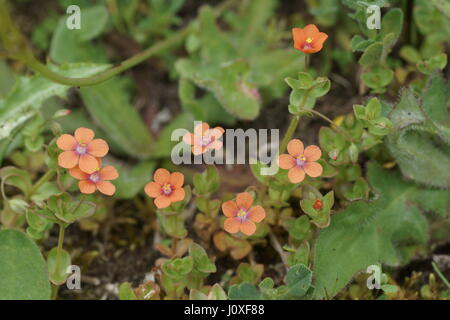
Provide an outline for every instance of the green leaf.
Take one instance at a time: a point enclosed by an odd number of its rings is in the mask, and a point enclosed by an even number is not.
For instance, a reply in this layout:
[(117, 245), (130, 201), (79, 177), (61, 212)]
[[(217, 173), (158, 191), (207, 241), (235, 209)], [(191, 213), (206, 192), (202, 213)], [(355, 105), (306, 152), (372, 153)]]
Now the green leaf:
[(381, 104), (377, 98), (373, 98), (370, 100), (369, 101), (365, 110), (366, 119), (368, 120), (372, 120), (376, 119), (380, 116), (381, 112)]
[(122, 283), (119, 287), (119, 293), (118, 295), (120, 300), (137, 300), (137, 298), (132, 288), (130, 283), (126, 282), (124, 283)]
[(261, 299), (261, 295), (258, 289), (254, 286), (250, 284), (246, 283), (241, 283), (243, 284), (235, 285), (231, 286), (229, 290), (228, 295), (230, 300), (259, 300)]
[(394, 35), (394, 42), (398, 39), (401, 33), (403, 24), (403, 14), (402, 10), (398, 8), (395, 8), (390, 10), (385, 14), (384, 15), (381, 24), (381, 38), (385, 38), (388, 33), (393, 33)]
[(421, 183), (433, 186), (450, 188), (450, 173), (448, 169), (450, 165), (450, 117), (447, 104), (449, 99), (448, 84), (441, 77), (436, 75), (431, 80), (430, 84), (418, 100), (414, 95), (411, 89), (403, 90), (400, 101), (388, 115), (394, 126), (394, 131), (388, 135), (387, 144), (388, 149), (394, 157), (404, 175)]
[(114, 164), (119, 172), (119, 177), (113, 182), (116, 187), (116, 192), (114, 197), (120, 199), (131, 199), (141, 192), (146, 184), (152, 180), (152, 175), (155, 168), (156, 162), (149, 160), (151, 161), (143, 161), (132, 167), (126, 166), (128, 165), (118, 163), (114, 163)]
[(94, 42), (90, 41), (99, 36), (106, 26), (109, 17), (107, 9), (101, 5), (88, 8), (83, 8), (81, 12), (81, 29), (69, 30), (66, 25), (67, 16), (64, 16), (59, 20), (58, 25), (53, 35), (51, 43), (50, 56), (52, 60), (59, 63), (74, 62), (99, 62), (104, 63), (106, 60), (106, 50)]
[(250, 68), (247, 62), (240, 59), (228, 62), (220, 66), (214, 68), (204, 69), (200, 65), (185, 59), (177, 61), (176, 67), (178, 71), (185, 77), (190, 79), (200, 87), (213, 93), (215, 97), (230, 114), (238, 118), (248, 120), (253, 120), (259, 113), (261, 105), (258, 91), (256, 87), (245, 79), (245, 75), (249, 72)]
[(5, 62), (6, 61), (0, 61), (0, 98), (4, 96), (6, 94), (13, 88), (15, 81), (14, 73), (12, 71)]
[(186, 256), (188, 257), (180, 258), (176, 258), (168, 261), (163, 264), (162, 267), (163, 272), (169, 276), (175, 279), (180, 279), (184, 277), (191, 272), (194, 266), (194, 259), (190, 256)]
[[(37, 75), (32, 77), (24, 77), (18, 78), (17, 82), (14, 88), (4, 99), (0, 99), (0, 140), (10, 136), (14, 130), (23, 124), (34, 116), (45, 101), (52, 96), (57, 96), (64, 97), (70, 87), (53, 82), (42, 76)], [(98, 65), (90, 63), (84, 64), (69, 64), (52, 68), (56, 72), (64, 76), (71, 77), (88, 77), (106, 69), (108, 65)]]
[(189, 250), (189, 254), (192, 258), (194, 262), (194, 268), (199, 271), (202, 272), (207, 273), (211, 273), (216, 272), (216, 268), (215, 264), (211, 261), (210, 260), (205, 250), (199, 245), (195, 243), (194, 243), (190, 246)]
[(421, 60), (421, 57), (419, 52), (412, 46), (403, 46), (400, 51), (399, 53), (402, 58), (411, 63), (415, 64)]
[(205, 94), (200, 98), (196, 98), (196, 86), (190, 81), (188, 79), (180, 78), (178, 93), (183, 108), (191, 113), (196, 120), (206, 122), (211, 125), (218, 123), (233, 125), (237, 119), (225, 111), (225, 110), (212, 94)]
[(140, 159), (148, 159), (152, 154), (153, 140), (148, 129), (135, 109), (129, 102), (130, 98), (125, 87), (126, 84), (124, 78), (115, 78), (94, 86), (80, 88), (82, 98), (89, 112), (95, 121), (104, 131), (107, 134), (108, 138), (112, 140), (131, 156)]
[(315, 80), (315, 81), (313, 86), (309, 92), (309, 95), (314, 98), (322, 97), (328, 93), (331, 87), (331, 82), (328, 78), (324, 77), (320, 77)]
[(10, 229), (0, 230), (0, 300), (45, 300), (50, 299), (51, 291), (50, 285), (48, 278), (46, 264), (36, 244), (20, 231)]
[(15, 167), (11, 166), (7, 166), (0, 169), (0, 177), (2, 181), (5, 185), (10, 185), (15, 187), (21, 190), (24, 194), (28, 194), (32, 186), (32, 182), (29, 173), (25, 170), (19, 169)]
[(368, 68), (379, 63), (382, 55), (383, 49), (383, 44), (379, 42), (371, 44), (366, 50), (365, 50), (360, 59), (359, 62), (363, 67)]
[(61, 285), (65, 283), (69, 274), (67, 271), (68, 268), (71, 264), (71, 258), (69, 253), (63, 249), (59, 250), (55, 247), (56, 248), (51, 249), (49, 253), (47, 258), (48, 270), (49, 278), (52, 283), (56, 285)]
[(304, 265), (296, 265), (289, 269), (286, 276), (284, 280), (286, 284), (288, 290), (282, 297), (282, 299), (299, 299), (304, 298), (311, 285), (312, 278), (312, 274), (311, 270)]
[(362, 78), (364, 82), (369, 88), (374, 89), (378, 89), (386, 87), (390, 83), (391, 83), (394, 77), (393, 71), (387, 67), (379, 65), (376, 65), (368, 71), (363, 74)]
[(300, 240), (302, 240), (306, 238), (310, 235), (310, 223), (308, 217), (305, 215), (302, 216), (292, 220), (288, 220), (287, 223), (287, 229), (289, 233), (289, 235), (295, 239)]
[(417, 66), (418, 70), (424, 74), (429, 75), (433, 73), (434, 71), (439, 70), (443, 70), (447, 64), (447, 56), (445, 53), (441, 53), (437, 55), (426, 60), (420, 61), (417, 64)]
[(217, 168), (213, 165), (209, 165), (204, 172), (195, 174), (193, 180), (194, 185), (196, 194), (201, 195), (210, 194), (216, 192), (219, 186), (220, 182), (220, 177)]
[[(422, 193), (423, 189), (412, 183), (405, 183), (398, 172), (394, 172), (383, 169), (371, 162), (368, 167), (368, 179), (371, 186), (378, 195), (376, 200), (370, 202), (360, 201), (354, 202), (342, 211), (332, 216), (331, 225), (326, 229), (322, 230), (317, 240), (314, 268), (316, 289), (314, 294), (316, 298), (333, 297), (349, 282), (355, 273), (377, 263), (384, 263), (390, 265), (397, 265), (403, 262), (398, 250), (402, 243), (412, 244), (423, 243), (428, 239), (428, 223), (421, 211), (421, 206), (416, 197)], [(442, 191), (438, 190), (432, 194), (437, 197), (443, 197)]]

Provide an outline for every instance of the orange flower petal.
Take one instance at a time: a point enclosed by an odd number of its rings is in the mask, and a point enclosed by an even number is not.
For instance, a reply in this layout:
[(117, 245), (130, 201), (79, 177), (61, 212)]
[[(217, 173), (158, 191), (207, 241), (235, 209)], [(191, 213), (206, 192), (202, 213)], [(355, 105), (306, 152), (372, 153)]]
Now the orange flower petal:
[(235, 201), (234, 200), (230, 200), (225, 202), (222, 204), (222, 210), (225, 216), (228, 217), (236, 217), (238, 210), (239, 210)]
[(312, 24), (306, 25), (303, 29), (305, 36), (305, 38), (311, 37), (313, 40), (314, 41), (317, 36), (318, 33), (320, 32), (316, 25)]
[(147, 195), (152, 198), (156, 198), (160, 196), (162, 191), (161, 190), (161, 185), (155, 182), (151, 182), (147, 184), (146, 185), (144, 189), (144, 190)]
[(303, 169), (302, 168), (294, 167), (290, 169), (288, 173), (288, 178), (291, 183), (299, 183), (303, 181), (305, 177), (305, 173)]
[(220, 150), (221, 149), (223, 145), (222, 141), (218, 140), (216, 140), (214, 141), (208, 145), (208, 149)]
[(220, 138), (223, 134), (226, 131), (222, 128), (220, 127), (216, 127), (214, 128), (209, 130), (208, 133), (211, 137), (215, 139), (215, 140), (220, 139)]
[(73, 168), (72, 167), (69, 171), (69, 174), (74, 178), (78, 180), (86, 180), (89, 178), (89, 174), (88, 174), (84, 172), (77, 166)]
[(306, 161), (315, 161), (320, 159), (322, 152), (321, 154), (321, 150), (318, 146), (312, 145), (306, 148), (304, 152), (304, 155), (306, 159)]
[(116, 188), (111, 182), (107, 181), (99, 181), (96, 185), (99, 191), (104, 194), (110, 196), (114, 194), (116, 190)]
[(169, 183), (172, 187), (173, 188), (180, 188), (184, 183), (184, 176), (182, 173), (178, 172), (174, 172), (170, 174)]
[(170, 198), (164, 195), (161, 195), (154, 200), (154, 204), (155, 204), (157, 208), (161, 209), (169, 207), (171, 204)]
[(82, 180), (80, 181), (79, 181), (78, 185), (81, 193), (86, 194), (90, 194), (94, 193), (96, 189), (96, 185), (92, 182), (89, 180)]
[(75, 139), (76, 139), (78, 143), (82, 143), (86, 144), (90, 143), (93, 139), (95, 135), (94, 131), (88, 128), (86, 128), (80, 127), (82, 128), (78, 128), (75, 132)]
[(118, 172), (116, 168), (110, 165), (108, 166), (103, 167), (105, 168), (100, 169), (99, 173), (101, 181), (102, 180), (113, 180), (118, 178), (119, 176)]
[(230, 233), (236, 233), (239, 231), (241, 223), (237, 218), (229, 218), (224, 221), (224, 230)]
[(194, 145), (191, 150), (194, 155), (198, 155), (203, 154), (206, 150), (207, 149), (201, 146)]
[(249, 219), (252, 221), (257, 223), (262, 221), (265, 217), (265, 211), (263, 207), (259, 205), (251, 208), (248, 215), (248, 219)]
[(328, 36), (326, 33), (320, 32), (315, 36), (314, 43), (317, 44), (318, 47), (322, 48), (323, 45), (326, 40), (327, 40)]
[(102, 139), (94, 139), (88, 144), (88, 148), (87, 149), (88, 153), (96, 157), (103, 157), (108, 153), (109, 149), (109, 147), (107, 143)]
[(301, 140), (297, 139), (293, 139), (288, 143), (287, 148), (289, 154), (294, 157), (297, 157), (303, 154), (304, 148), (304, 146)]
[(294, 42), (294, 48), (298, 50), (302, 50), (302, 46), (306, 38), (304, 32), (302, 28), (293, 28), (292, 30)]
[(184, 188), (178, 188), (180, 189), (175, 189), (169, 197), (169, 198), (171, 202), (175, 202), (182, 201), (185, 197), (185, 192)]
[(161, 186), (169, 182), (170, 176), (170, 172), (167, 170), (163, 168), (159, 168), (159, 169), (155, 171), (154, 176), (154, 181), (161, 185)]
[(295, 166), (295, 160), (291, 155), (287, 154), (283, 154), (279, 156), (278, 161), (280, 168), (288, 170)]
[(94, 172), (99, 168), (99, 164), (98, 160), (94, 157), (88, 154), (84, 154), (79, 157), (79, 162), (78, 164), (80, 169), (84, 172), (90, 174)]
[(186, 133), (183, 137), (183, 140), (186, 144), (193, 145), (195, 141), (195, 139), (194, 134), (189, 132), (190, 133)]
[(208, 124), (204, 122), (202, 123), (197, 125), (194, 129), (194, 134), (199, 136), (202, 137), (209, 129), (210, 128)]
[(61, 149), (65, 151), (73, 150), (76, 147), (77, 143), (77, 142), (73, 136), (68, 134), (62, 134), (56, 141), (56, 143), (59, 149)]
[(312, 177), (317, 177), (321, 175), (323, 171), (323, 169), (321, 165), (319, 163), (315, 162), (306, 162), (304, 167), (305, 173)]
[(249, 236), (255, 233), (256, 229), (256, 227), (255, 223), (249, 220), (245, 221), (240, 224), (240, 231), (246, 235)]
[(252, 206), (254, 200), (250, 193), (246, 192), (242, 192), (237, 195), (236, 200), (237, 207), (243, 209), (247, 210), (248, 209)]
[(63, 151), (58, 157), (58, 165), (62, 167), (68, 169), (75, 167), (78, 163), (79, 159), (79, 156), (73, 151)]

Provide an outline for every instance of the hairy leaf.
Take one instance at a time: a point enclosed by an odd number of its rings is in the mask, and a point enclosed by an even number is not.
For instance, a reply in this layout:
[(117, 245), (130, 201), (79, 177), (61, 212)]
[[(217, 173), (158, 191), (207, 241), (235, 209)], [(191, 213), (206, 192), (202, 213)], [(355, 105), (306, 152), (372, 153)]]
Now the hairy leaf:
[[(428, 223), (421, 211), (433, 209), (437, 211), (446, 210), (449, 204), (449, 196), (447, 191), (423, 189), (415, 184), (405, 182), (398, 172), (385, 170), (376, 165), (371, 163), (368, 168), (368, 179), (371, 186), (377, 194), (376, 199), (368, 202), (364, 201), (353, 202), (344, 210), (333, 215), (329, 227), (321, 231), (316, 244), (315, 251), (314, 273), (316, 281), (314, 294), (316, 298), (333, 297), (349, 282), (355, 273), (377, 263), (384, 263), (390, 265), (397, 265), (401, 263), (402, 259), (399, 248), (402, 244), (423, 243), (428, 239)], [(424, 192), (434, 199), (436, 204), (441, 203), (445, 208), (432, 208), (428, 205), (423, 206), (419, 197)]]

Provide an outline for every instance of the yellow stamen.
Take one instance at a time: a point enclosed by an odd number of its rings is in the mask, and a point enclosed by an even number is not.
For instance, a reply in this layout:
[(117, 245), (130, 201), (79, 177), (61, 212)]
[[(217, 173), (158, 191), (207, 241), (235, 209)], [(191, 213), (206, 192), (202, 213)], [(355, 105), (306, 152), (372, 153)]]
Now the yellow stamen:
[(311, 38), (307, 38), (306, 41), (308, 43), (312, 43), (313, 41), (313, 39)]
[(243, 210), (241, 208), (237, 214), (238, 217), (240, 218), (244, 218), (246, 215), (247, 213)]
[(304, 155), (300, 155), (297, 159), (301, 161), (306, 161), (306, 157)]
[(164, 193), (170, 193), (172, 190), (171, 185), (169, 184), (164, 184), (162, 187)]

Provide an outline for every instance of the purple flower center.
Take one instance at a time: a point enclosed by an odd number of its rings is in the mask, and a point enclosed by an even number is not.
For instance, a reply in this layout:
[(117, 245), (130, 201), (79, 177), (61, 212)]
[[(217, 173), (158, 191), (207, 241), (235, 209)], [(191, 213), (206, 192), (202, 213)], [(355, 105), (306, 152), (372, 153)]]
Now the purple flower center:
[(76, 149), (75, 147), (75, 152), (80, 155), (83, 155), (87, 153), (87, 146), (84, 144), (77, 144)]
[(212, 137), (208, 135), (208, 136), (205, 135), (198, 139), (197, 144), (203, 147), (205, 147), (209, 145), (212, 141)]
[(303, 49), (309, 49), (313, 48), (312, 41), (313, 43), (313, 39), (311, 38), (307, 38), (305, 43), (303, 45)]
[(96, 172), (94, 173), (93, 173), (89, 176), (89, 180), (94, 183), (96, 183), (100, 181), (100, 175)]
[(248, 213), (249, 213), (248, 211), (241, 208), (240, 208), (237, 214), (237, 218), (241, 220), (242, 221), (246, 221), (248, 217)]
[(300, 156), (295, 159), (296, 166), (302, 168), (303, 168), (306, 162), (306, 157), (303, 155)]
[(173, 190), (172, 191), (172, 186), (169, 184), (164, 184), (162, 187), (162, 191), (164, 195), (169, 195), (171, 194)]

